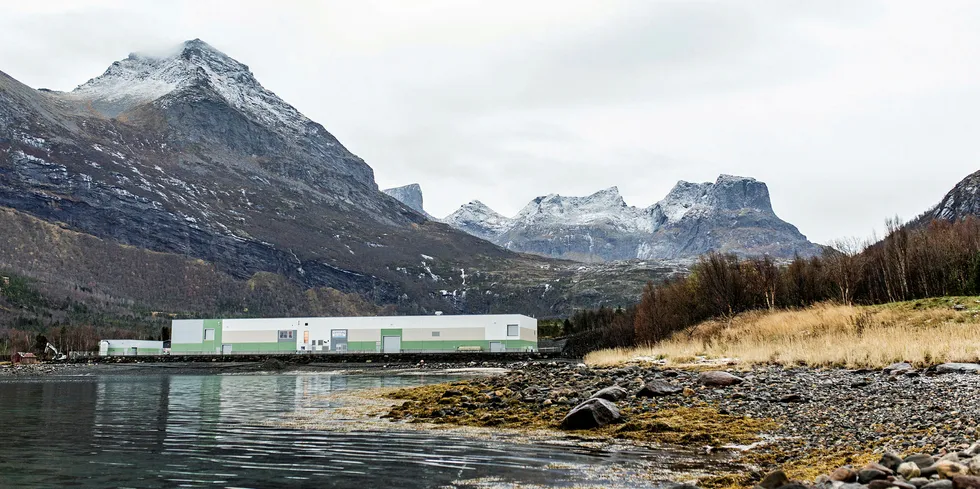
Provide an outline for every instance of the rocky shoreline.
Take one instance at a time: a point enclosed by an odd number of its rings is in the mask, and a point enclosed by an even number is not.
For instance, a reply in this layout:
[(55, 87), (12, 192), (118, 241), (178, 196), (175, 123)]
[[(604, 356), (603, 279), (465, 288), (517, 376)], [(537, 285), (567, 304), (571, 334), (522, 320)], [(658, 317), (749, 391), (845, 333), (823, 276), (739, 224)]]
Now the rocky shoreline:
[[(732, 451), (753, 470), (718, 475), (691, 482), (707, 487), (747, 487), (759, 484), (767, 474), (778, 470), (790, 480), (822, 484), (821, 489), (861, 489), (821, 480), (842, 466), (864, 467), (887, 453), (907, 455), (965, 453), (980, 436), (980, 365), (952, 364), (917, 370), (906, 364), (895, 364), (883, 370), (812, 369), (765, 366), (722, 372), (665, 369), (655, 366), (633, 366), (618, 368), (591, 368), (584, 365), (514, 364), (509, 374), (398, 391), (388, 395), (404, 402), (385, 415), (392, 420), (470, 426), (564, 430), (568, 436), (590, 439), (620, 439), (655, 445), (681, 445), (711, 452)], [(900, 483), (896, 470), (887, 475)]]
[(98, 362), (84, 363), (48, 362), (33, 364), (13, 365), (9, 363), (0, 363), (0, 378), (17, 376), (26, 377), (104, 373), (136, 375), (150, 373), (193, 374), (214, 374), (298, 372), (325, 372), (372, 373), (414, 371), (421, 373), (445, 373), (494, 370), (501, 371), (514, 363), (501, 361), (463, 362), (408, 362), (375, 363), (291, 362), (288, 358), (266, 357), (262, 360), (248, 362), (240, 361), (228, 362), (216, 361), (168, 362), (162, 363), (153, 361), (135, 362)]

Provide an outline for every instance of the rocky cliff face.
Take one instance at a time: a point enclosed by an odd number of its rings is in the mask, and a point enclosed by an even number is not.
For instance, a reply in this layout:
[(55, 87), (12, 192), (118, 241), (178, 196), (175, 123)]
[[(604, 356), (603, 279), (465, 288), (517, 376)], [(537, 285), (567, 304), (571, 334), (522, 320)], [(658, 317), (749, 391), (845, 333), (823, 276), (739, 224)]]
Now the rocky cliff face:
[(431, 216), (424, 210), (423, 199), (421, 188), (417, 183), (407, 185), (383, 190), (384, 193), (396, 199), (410, 208), (426, 217), (431, 219)]
[(980, 170), (966, 177), (951, 189), (935, 207), (927, 212), (923, 217), (927, 219), (942, 219), (951, 221), (962, 219), (969, 216), (980, 217)]
[(778, 218), (772, 209), (766, 184), (751, 178), (722, 175), (715, 182), (697, 183), (680, 181), (664, 199), (647, 208), (638, 208), (627, 205), (615, 186), (585, 197), (568, 197), (552, 194), (534, 199), (513, 218), (504, 217), (478, 202), (469, 203), (443, 220), (448, 224), (512, 250), (588, 262), (637, 259), (644, 260), (686, 260), (711, 251), (729, 252), (744, 256), (768, 254), (779, 258), (789, 258), (798, 253), (807, 256), (820, 253), (820, 247), (811, 243), (793, 226)]

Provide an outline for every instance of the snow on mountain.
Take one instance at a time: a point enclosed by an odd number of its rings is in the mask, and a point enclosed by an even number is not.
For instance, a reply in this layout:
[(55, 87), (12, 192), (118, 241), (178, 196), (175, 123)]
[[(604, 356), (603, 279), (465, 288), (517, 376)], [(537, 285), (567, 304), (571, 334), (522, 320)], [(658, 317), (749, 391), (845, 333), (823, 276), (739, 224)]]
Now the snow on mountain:
[(446, 224), (492, 242), (498, 237), (512, 227), (514, 221), (496, 212), (477, 199), (461, 206), (458, 210), (441, 220)]
[(524, 226), (571, 225), (589, 225), (604, 224), (626, 230), (637, 230), (640, 212), (636, 208), (627, 206), (617, 187), (611, 187), (584, 197), (568, 197), (552, 194), (534, 199), (522, 209), (514, 219), (519, 224)]
[(794, 227), (776, 217), (772, 210), (766, 185), (752, 178), (721, 174), (715, 182), (694, 183), (682, 181), (677, 183), (664, 199), (647, 208), (628, 206), (615, 186), (584, 197), (568, 197), (552, 194), (533, 199), (511, 220), (476, 202), (468, 204), (444, 220), (450, 225), (513, 250), (586, 261), (601, 261), (631, 259), (680, 259), (694, 257), (712, 250), (748, 255), (763, 254), (790, 257), (796, 253), (806, 255), (818, 253), (820, 248), (811, 243)]
[(246, 65), (237, 61), (199, 39), (184, 42), (174, 54), (167, 56), (156, 56), (133, 53), (123, 60), (115, 62), (101, 76), (92, 79), (70, 92), (69, 97), (88, 102), (98, 112), (108, 117), (114, 117), (144, 104), (158, 100), (168, 94), (189, 87), (204, 87), (213, 90), (235, 108), (253, 117), (260, 123), (289, 130), (296, 136), (315, 134), (318, 126), (259, 83)]
[(941, 219), (949, 221), (959, 220), (968, 217), (980, 217), (980, 170), (968, 176), (954, 186), (943, 198), (940, 203), (926, 213), (920, 221), (932, 219)]
[(684, 181), (679, 181), (671, 190), (665, 198), (651, 207), (658, 207), (669, 223), (679, 222), (689, 211), (703, 200), (711, 186), (711, 183), (695, 183)]

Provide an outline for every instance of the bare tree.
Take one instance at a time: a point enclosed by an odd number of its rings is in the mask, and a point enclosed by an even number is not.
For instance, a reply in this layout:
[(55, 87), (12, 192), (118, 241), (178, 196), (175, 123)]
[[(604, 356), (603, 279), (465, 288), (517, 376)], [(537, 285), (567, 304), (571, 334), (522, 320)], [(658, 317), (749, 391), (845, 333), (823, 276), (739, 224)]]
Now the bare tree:
[(859, 283), (862, 279), (865, 260), (861, 253), (866, 248), (859, 239), (854, 237), (838, 239), (832, 242), (831, 249), (825, 252), (824, 259), (831, 280), (838, 292), (838, 298), (842, 304), (851, 305)]

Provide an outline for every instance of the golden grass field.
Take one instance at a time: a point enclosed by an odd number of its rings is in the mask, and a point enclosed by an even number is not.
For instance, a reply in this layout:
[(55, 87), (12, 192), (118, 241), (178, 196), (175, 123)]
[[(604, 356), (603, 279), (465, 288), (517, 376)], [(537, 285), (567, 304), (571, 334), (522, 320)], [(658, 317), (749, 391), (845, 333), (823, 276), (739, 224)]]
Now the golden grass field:
[[(804, 365), (818, 367), (880, 368), (894, 362), (907, 361), (918, 367), (946, 362), (977, 362), (980, 358), (980, 297), (948, 297), (871, 306), (848, 306), (826, 303), (799, 310), (755, 311), (741, 314), (731, 318), (706, 321), (657, 344), (645, 347), (596, 351), (586, 356), (585, 363), (598, 366), (660, 360), (672, 365), (691, 364), (706, 360), (729, 359), (744, 364)], [(955, 310), (954, 305), (962, 305), (962, 310)]]

